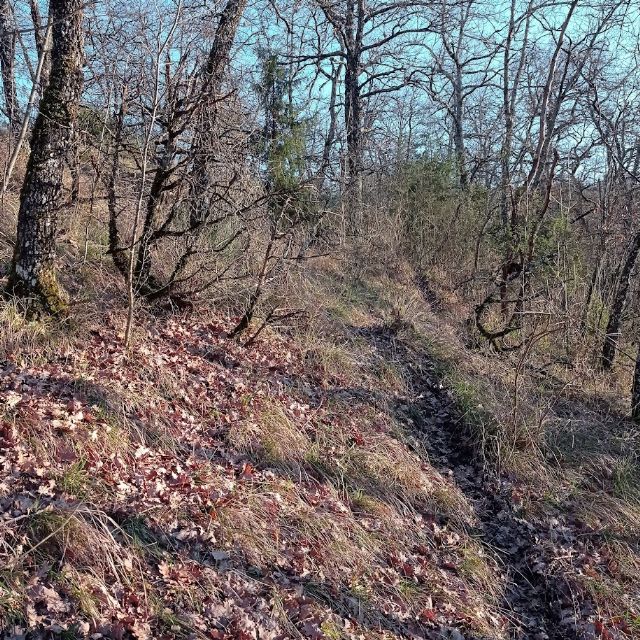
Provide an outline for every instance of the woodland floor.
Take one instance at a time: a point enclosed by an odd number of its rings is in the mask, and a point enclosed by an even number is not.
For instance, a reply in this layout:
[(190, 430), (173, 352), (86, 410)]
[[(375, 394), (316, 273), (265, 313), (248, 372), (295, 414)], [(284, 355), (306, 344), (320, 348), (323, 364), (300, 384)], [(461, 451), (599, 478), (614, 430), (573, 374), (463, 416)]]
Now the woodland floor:
[[(640, 637), (640, 587), (636, 579), (638, 544), (635, 511), (619, 524), (598, 525), (584, 517), (587, 497), (609, 491), (602, 483), (590, 493), (565, 493), (561, 482), (556, 495), (532, 478), (497, 470), (479, 454), (468, 414), (421, 328), (410, 321), (417, 308), (437, 318), (436, 297), (423, 286), (412, 293), (412, 314), (391, 313), (372, 283), (360, 282), (356, 289), (342, 289), (340, 306), (329, 302), (314, 330), (267, 330), (249, 347), (227, 336), (233, 321), (225, 316), (166, 316), (141, 320), (131, 354), (122, 351), (122, 314), (114, 312), (82, 330), (27, 324), (8, 308), (4, 309), (4, 355), (0, 361), (0, 621), (6, 638), (282, 638), (575, 639)], [(556, 401), (555, 416), (568, 424), (592, 409), (564, 396)], [(606, 417), (627, 433), (634, 428), (609, 412)]]

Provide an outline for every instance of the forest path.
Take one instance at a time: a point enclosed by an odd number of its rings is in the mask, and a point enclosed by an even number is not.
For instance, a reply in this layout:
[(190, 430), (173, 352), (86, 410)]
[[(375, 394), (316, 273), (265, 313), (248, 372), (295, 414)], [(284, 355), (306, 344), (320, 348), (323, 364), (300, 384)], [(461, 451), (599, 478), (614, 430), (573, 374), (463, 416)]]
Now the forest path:
[(365, 328), (359, 331), (381, 355), (393, 362), (400, 363), (413, 394), (409, 403), (403, 400), (394, 409), (403, 421), (410, 419), (415, 426), (416, 434), (428, 452), (429, 461), (442, 475), (451, 479), (467, 498), (477, 516), (478, 530), (471, 533), (482, 542), (488, 556), (494, 559), (504, 574), (506, 588), (503, 595), (502, 612), (508, 622), (508, 637), (521, 640), (571, 640), (591, 637), (577, 631), (571, 607), (571, 592), (566, 582), (548, 571), (552, 562), (540, 540), (548, 537), (548, 530), (522, 516), (513, 495), (514, 486), (511, 480), (494, 472), (485, 465), (473, 447), (464, 420), (450, 391), (442, 384), (436, 364), (429, 354), (412, 346), (402, 339), (394, 328), (379, 325)]

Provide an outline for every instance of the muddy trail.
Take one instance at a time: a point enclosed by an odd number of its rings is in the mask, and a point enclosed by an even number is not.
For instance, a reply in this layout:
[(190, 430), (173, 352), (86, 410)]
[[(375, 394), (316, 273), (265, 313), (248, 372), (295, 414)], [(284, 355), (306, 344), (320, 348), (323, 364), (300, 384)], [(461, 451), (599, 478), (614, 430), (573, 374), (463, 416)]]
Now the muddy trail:
[[(360, 332), (381, 356), (400, 364), (413, 392), (413, 396), (398, 401), (392, 409), (403, 422), (411, 421), (428, 453), (430, 463), (443, 475), (450, 478), (466, 496), (477, 517), (478, 529), (472, 533), (484, 544), (487, 555), (495, 560), (504, 572), (506, 588), (503, 595), (502, 612), (507, 622), (509, 637), (516, 639), (547, 640), (579, 640), (596, 637), (593, 626), (579, 623), (583, 612), (574, 601), (570, 585), (560, 576), (554, 575), (550, 569), (553, 561), (540, 541), (549, 537), (550, 528), (561, 526), (556, 520), (549, 523), (532, 522), (521, 515), (517, 502), (513, 496), (515, 487), (510, 479), (493, 471), (482, 461), (472, 445), (468, 429), (450, 391), (442, 385), (435, 363), (426, 353), (416, 351), (399, 337), (396, 327), (378, 326), (365, 328)], [(444, 631), (442, 636), (478, 640), (479, 636), (469, 635), (460, 636), (457, 630)]]

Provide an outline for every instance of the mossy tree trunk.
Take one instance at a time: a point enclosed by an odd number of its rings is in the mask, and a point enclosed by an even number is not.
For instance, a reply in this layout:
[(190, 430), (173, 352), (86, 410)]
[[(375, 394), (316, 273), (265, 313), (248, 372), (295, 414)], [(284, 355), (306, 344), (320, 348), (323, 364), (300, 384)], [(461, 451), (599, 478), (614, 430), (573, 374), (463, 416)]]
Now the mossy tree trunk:
[(21, 192), (16, 243), (8, 285), (8, 293), (31, 300), (30, 309), (37, 312), (58, 313), (66, 308), (67, 297), (57, 281), (55, 267), (56, 235), (59, 212), (62, 206), (63, 171), (70, 146), (73, 142), (82, 82), (83, 42), (81, 0), (51, 0), (50, 11), (53, 28), (53, 41), (49, 82), (42, 97), (31, 140), (31, 151)]

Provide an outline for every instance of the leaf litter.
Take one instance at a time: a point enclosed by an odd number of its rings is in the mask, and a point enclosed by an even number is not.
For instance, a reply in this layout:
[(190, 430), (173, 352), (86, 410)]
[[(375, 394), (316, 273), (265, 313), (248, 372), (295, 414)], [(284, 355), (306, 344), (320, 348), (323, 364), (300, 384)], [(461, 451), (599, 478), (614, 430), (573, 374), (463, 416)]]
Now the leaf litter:
[[(562, 513), (551, 524), (525, 518), (517, 508), (518, 485), (484, 471), (465, 441), (453, 402), (422, 355), (421, 367), (411, 369), (412, 356), (406, 358), (411, 384), (406, 396), (362, 381), (363, 389), (351, 390), (352, 381), (306, 363), (294, 340), (266, 332), (248, 349), (227, 337), (229, 322), (222, 318), (198, 320), (177, 318), (149, 323), (130, 353), (124, 353), (115, 319), (91, 331), (90, 342), (36, 365), (24, 366), (17, 357), (1, 364), (0, 493), (0, 616), (7, 638), (85, 637), (90, 638), (455, 638), (631, 638), (633, 621), (617, 612), (602, 612), (565, 572), (568, 559), (572, 572), (598, 576), (615, 571), (614, 563), (585, 525)], [(373, 327), (365, 335), (383, 358), (398, 348), (395, 335)], [(628, 594), (630, 612), (638, 603)]]

